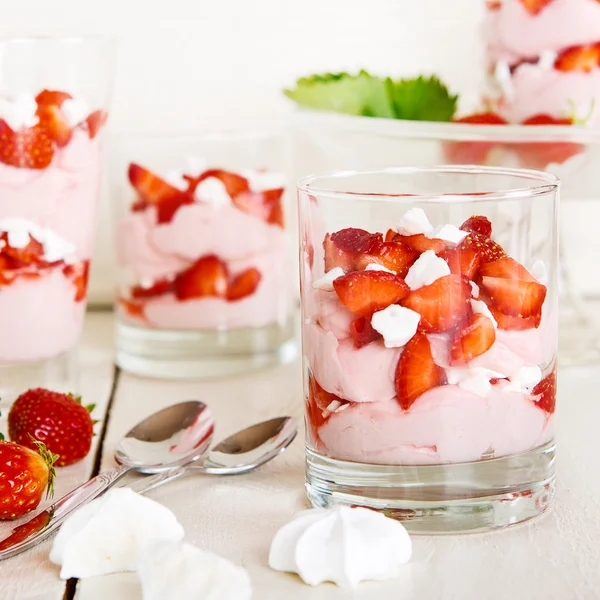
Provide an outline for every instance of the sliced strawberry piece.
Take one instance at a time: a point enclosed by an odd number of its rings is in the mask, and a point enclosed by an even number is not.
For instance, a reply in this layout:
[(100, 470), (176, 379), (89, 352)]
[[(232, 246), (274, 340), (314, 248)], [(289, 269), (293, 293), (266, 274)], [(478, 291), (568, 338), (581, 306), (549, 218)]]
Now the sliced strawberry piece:
[(257, 217), (269, 223), (284, 227), (282, 202), (283, 188), (278, 189), (261, 192), (244, 191), (239, 193), (232, 197), (234, 205), (241, 210)]
[(538, 114), (533, 116), (532, 116), (522, 122), (523, 125), (533, 125), (531, 126), (539, 125), (543, 126), (562, 125), (572, 125), (574, 121), (570, 118), (557, 118), (552, 116), (548, 114)]
[(404, 280), (394, 274), (381, 271), (361, 271), (351, 273), (335, 279), (333, 283), (334, 288), (340, 300), (354, 315), (371, 318), (373, 313), (398, 302), (407, 296), (409, 289)]
[(481, 263), (481, 256), (472, 246), (465, 248), (457, 248), (441, 252), (439, 256), (445, 260), (448, 264), (452, 273), (458, 275), (464, 275), (470, 279), (473, 279), (478, 271)]
[(375, 330), (372, 326), (369, 318), (361, 317), (356, 319), (350, 323), (350, 333), (354, 342), (354, 346), (358, 349), (382, 338), (381, 334)]
[(129, 167), (128, 174), (129, 180), (144, 201), (151, 204), (159, 204), (166, 199), (170, 198), (180, 193), (180, 191), (148, 170), (132, 162)]
[(422, 234), (418, 234), (410, 236), (406, 236), (398, 234), (394, 237), (393, 241), (402, 243), (417, 252), (420, 253), (430, 250), (437, 254), (447, 248), (446, 241), (439, 239), (431, 239)]
[(170, 223), (178, 210), (183, 206), (186, 205), (194, 204), (194, 197), (185, 192), (178, 192), (178, 193), (161, 201), (157, 208), (157, 220), (158, 224)]
[(108, 116), (108, 112), (101, 110), (96, 110), (89, 115), (85, 121), (87, 125), (88, 132), (90, 139), (94, 139), (100, 130), (105, 124), (107, 120)]
[(44, 128), (39, 123), (33, 127), (14, 132), (4, 120), (0, 120), (0, 162), (12, 166), (20, 168), (45, 169), (52, 161), (54, 150), (53, 142)]
[(566, 72), (575, 71), (580, 71), (589, 72), (600, 67), (600, 42), (592, 45), (574, 46), (568, 48), (562, 51), (558, 56), (554, 64), (554, 68), (560, 71)]
[(503, 330), (520, 331), (531, 329), (538, 328), (541, 322), (541, 313), (531, 317), (525, 318), (504, 314), (495, 308), (489, 299), (483, 298), (491, 312), (498, 325), (498, 328)]
[(145, 319), (144, 306), (143, 302), (138, 301), (134, 301), (124, 298), (119, 298), (118, 301), (128, 315), (134, 318)]
[(48, 90), (45, 89), (36, 96), (35, 100), (38, 106), (48, 105), (52, 105), (56, 106), (60, 108), (65, 100), (72, 99), (72, 95), (68, 93), (60, 91)]
[(14, 268), (18, 268), (32, 264), (42, 265), (47, 263), (43, 259), (44, 249), (43, 245), (29, 234), (29, 241), (25, 247), (21, 248), (14, 248), (9, 245), (8, 234), (2, 232), (0, 239), (4, 244), (1, 250), (3, 255), (8, 258), (12, 259)]
[(492, 225), (488, 218), (484, 216), (480, 216), (474, 215), (465, 221), (460, 227), (461, 230), (479, 234), (489, 238), (492, 233)]
[(452, 365), (463, 365), (490, 349), (495, 340), (496, 336), (494, 325), (491, 320), (487, 316), (480, 314), (473, 314), (462, 328), (455, 333), (452, 340), (450, 352), (451, 362)]
[(547, 290), (545, 286), (535, 281), (525, 281), (504, 278), (483, 276), (481, 280), (481, 285), (487, 293), (490, 298), (493, 305), (501, 312), (508, 315), (527, 318), (540, 315)]
[(368, 254), (375, 248), (377, 244), (383, 241), (381, 233), (373, 234), (361, 229), (353, 228), (347, 228), (331, 234), (327, 234), (323, 243), (325, 252), (325, 270), (328, 271), (336, 267), (340, 267), (346, 272), (356, 269), (356, 262), (361, 254)]
[(189, 192), (194, 193), (198, 185), (207, 178), (214, 177), (220, 180), (224, 185), (228, 193), (234, 201), (237, 195), (246, 192), (250, 192), (250, 188), (248, 180), (244, 177), (235, 173), (220, 169), (209, 169), (196, 178), (187, 178), (190, 182)]
[(511, 279), (516, 279), (521, 281), (532, 282), (536, 281), (527, 270), (527, 269), (511, 257), (506, 256), (494, 262), (483, 264), (480, 269), (480, 274), (483, 276), (495, 277)]
[(493, 11), (500, 10), (502, 4), (501, 0), (486, 0), (486, 6), (488, 10)]
[(538, 383), (534, 388), (531, 395), (539, 408), (550, 414), (555, 413), (556, 397), (556, 371), (554, 370)]
[(66, 277), (71, 278), (76, 289), (75, 296), (75, 301), (80, 302), (85, 300), (87, 295), (87, 289), (89, 277), (89, 267), (90, 265), (89, 260), (79, 263), (65, 266), (63, 272)]
[(530, 14), (535, 15), (539, 14), (552, 0), (520, 0), (521, 3), (526, 9)]
[(308, 382), (309, 392), (307, 402), (307, 409), (306, 413), (308, 429), (312, 435), (312, 441), (316, 442), (320, 441), (318, 433), (319, 428), (325, 423), (329, 416), (326, 411), (335, 402), (338, 407), (349, 403), (348, 402), (331, 393), (324, 390), (318, 383), (311, 373)]
[(50, 138), (60, 147), (66, 146), (72, 138), (72, 131), (71, 126), (59, 107), (55, 105), (43, 105), (38, 108), (37, 113), (39, 120), (39, 124), (47, 133)]
[(155, 297), (167, 294), (174, 290), (174, 281), (167, 279), (158, 279), (150, 287), (134, 286), (131, 291), (131, 297), (135, 299), (142, 299)]
[(366, 268), (370, 264), (377, 264), (394, 271), (402, 277), (404, 277), (419, 255), (415, 250), (399, 242), (378, 242), (368, 254), (359, 255), (356, 264), (356, 268), (361, 270)]
[[(445, 156), (448, 161), (454, 164), (485, 164), (489, 153), (495, 145), (493, 142), (479, 141), (468, 141), (464, 142), (456, 141), (448, 141), (443, 143), (443, 151)], [(485, 113), (477, 113), (453, 120), (457, 123), (479, 125), (507, 125), (507, 121), (495, 113), (491, 112)]]
[(471, 287), (468, 279), (459, 275), (451, 274), (438, 279), (431, 284), (412, 291), (400, 304), (417, 312), (421, 315), (420, 329), (429, 332), (440, 332), (449, 330), (462, 323), (469, 315), (471, 311), (470, 303)]
[(445, 371), (434, 362), (429, 341), (424, 332), (417, 332), (406, 345), (401, 355), (396, 369), (395, 380), (397, 399), (402, 409), (408, 410), (417, 399), (428, 390), (446, 383)]
[(459, 247), (463, 250), (471, 248), (475, 250), (480, 255), (481, 263), (483, 264), (495, 261), (506, 256), (506, 254), (502, 247), (494, 241), (487, 237), (478, 233), (472, 232), (465, 238)]
[(261, 273), (255, 268), (250, 268), (235, 277), (229, 285), (227, 293), (227, 299), (230, 301), (234, 301), (239, 300), (251, 295), (256, 291), (261, 279)]
[(208, 255), (199, 259), (187, 269), (179, 274), (174, 281), (174, 288), (177, 299), (181, 300), (185, 300), (209, 296), (222, 297), (226, 297), (228, 288), (228, 274), (226, 266), (219, 258), (214, 255)]
[(399, 234), (397, 232), (391, 229), (388, 229), (385, 236), (385, 242), (389, 242), (393, 241), (394, 237)]

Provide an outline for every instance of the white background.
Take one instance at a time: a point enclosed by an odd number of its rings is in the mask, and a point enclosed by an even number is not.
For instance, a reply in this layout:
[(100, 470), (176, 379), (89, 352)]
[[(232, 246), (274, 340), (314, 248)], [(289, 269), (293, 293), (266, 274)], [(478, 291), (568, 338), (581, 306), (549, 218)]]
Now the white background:
[[(367, 69), (377, 74), (398, 76), (437, 73), (456, 91), (474, 96), (480, 77), (478, 31), (484, 0), (173, 0), (53, 0), (0, 0), (3, 9), (0, 34), (113, 34), (118, 38), (119, 48), (110, 126), (112, 132), (137, 131), (183, 132), (261, 125), (283, 120), (291, 107), (279, 90), (294, 83), (296, 77), (316, 72)], [(92, 284), (92, 300), (111, 298), (111, 272), (108, 209), (109, 195), (105, 189), (97, 256)]]

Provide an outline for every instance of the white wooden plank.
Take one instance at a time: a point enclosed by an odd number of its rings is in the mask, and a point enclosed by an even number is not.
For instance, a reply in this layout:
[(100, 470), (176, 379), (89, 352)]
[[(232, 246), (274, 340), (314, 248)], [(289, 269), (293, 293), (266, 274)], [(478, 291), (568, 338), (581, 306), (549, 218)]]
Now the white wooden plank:
[[(101, 421), (96, 425), (96, 433), (101, 431), (113, 381), (112, 348), (112, 318), (110, 313), (88, 313), (86, 320), (83, 338), (79, 353), (80, 371), (80, 389), (85, 403), (96, 403), (94, 418)], [(47, 541), (27, 552), (0, 563), (0, 599), (5, 600), (62, 600), (65, 592), (65, 584), (58, 576), (58, 569), (47, 560), (51, 542)], [(94, 466), (97, 448), (100, 438), (96, 436), (91, 450), (86, 459), (72, 466), (58, 469), (55, 494), (55, 498), (59, 498), (72, 489), (89, 478)], [(28, 518), (24, 518), (14, 522), (0, 522), (0, 539), (6, 537), (14, 527)], [(5, 419), (0, 424), (0, 431), (6, 432)], [(41, 506), (45, 506), (51, 502), (46, 501)]]
[[(231, 479), (191, 478), (170, 484), (148, 495), (172, 509), (185, 527), (188, 541), (219, 553), (249, 568), (257, 600), (322, 600), (326, 599), (413, 600), (496, 600), (537, 598), (563, 600), (597, 598), (600, 587), (600, 479), (598, 475), (600, 459), (594, 451), (600, 410), (595, 391), (600, 385), (600, 371), (597, 367), (560, 372), (558, 498), (555, 510), (534, 522), (488, 535), (436, 537), (414, 537), (415, 556), (396, 581), (363, 584), (356, 593), (344, 592), (329, 584), (312, 588), (301, 583), (297, 577), (270, 571), (267, 565), (268, 548), (275, 531), (297, 511), (306, 507), (303, 488), (303, 444), (301, 438), (282, 456), (259, 471)], [(138, 379), (124, 375), (120, 378), (106, 441), (103, 467), (110, 467), (116, 441), (139, 418), (159, 408), (181, 400), (197, 398), (209, 403), (217, 420), (217, 439), (251, 422), (280, 414), (301, 415), (300, 364), (296, 364), (238, 379), (197, 383), (174, 383)], [(142, 597), (134, 574), (118, 574), (78, 582), (76, 600), (138, 600)]]

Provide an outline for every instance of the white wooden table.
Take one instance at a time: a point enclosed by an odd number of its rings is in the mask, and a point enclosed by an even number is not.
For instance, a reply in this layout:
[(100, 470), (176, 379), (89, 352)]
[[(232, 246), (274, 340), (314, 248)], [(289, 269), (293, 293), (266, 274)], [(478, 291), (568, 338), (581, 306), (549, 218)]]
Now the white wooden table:
[[(268, 548), (275, 531), (297, 511), (307, 507), (303, 489), (303, 440), (299, 438), (285, 454), (257, 472), (231, 478), (187, 478), (151, 492), (150, 496), (173, 510), (185, 528), (188, 541), (225, 556), (249, 569), (256, 600), (372, 599), (377, 600), (587, 600), (600, 598), (600, 458), (596, 445), (600, 423), (600, 367), (561, 370), (559, 388), (558, 494), (555, 508), (540, 519), (505, 531), (482, 535), (435, 537), (414, 537), (415, 555), (397, 580), (363, 584), (355, 593), (345, 592), (329, 584), (313, 588), (305, 585), (295, 576), (271, 571), (267, 565)], [(102, 468), (114, 466), (112, 456), (116, 442), (137, 420), (161, 407), (187, 399), (199, 399), (208, 403), (216, 416), (216, 440), (254, 421), (287, 413), (302, 419), (302, 398), (299, 363), (229, 381), (169, 382), (138, 379), (115, 371), (112, 364), (112, 315), (106, 312), (89, 314), (80, 355), (84, 401), (97, 403), (96, 418), (101, 418), (92, 451), (84, 463), (60, 470), (57, 485), (58, 497)], [(138, 600), (142, 597), (134, 574), (120, 574), (66, 583), (58, 578), (58, 569), (48, 561), (49, 541), (33, 550), (0, 563), (0, 600)], [(11, 526), (0, 523), (0, 537), (4, 537)]]

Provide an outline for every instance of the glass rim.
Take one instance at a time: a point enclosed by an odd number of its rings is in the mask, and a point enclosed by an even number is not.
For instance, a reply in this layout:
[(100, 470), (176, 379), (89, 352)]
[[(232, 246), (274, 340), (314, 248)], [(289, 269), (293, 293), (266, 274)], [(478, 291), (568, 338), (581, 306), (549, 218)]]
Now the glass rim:
[(208, 129), (204, 130), (179, 132), (175, 131), (121, 131), (112, 135), (114, 139), (134, 138), (135, 139), (145, 139), (163, 138), (172, 141), (189, 141), (228, 142), (284, 138), (284, 131), (273, 128), (234, 128), (230, 129)]
[(53, 43), (74, 44), (99, 43), (110, 44), (114, 44), (118, 39), (116, 35), (112, 34), (69, 34), (68, 33), (55, 35), (49, 34), (30, 35), (32, 34), (0, 34), (0, 45), (17, 44)]
[[(427, 167), (404, 166), (369, 170), (337, 170), (322, 174), (312, 174), (298, 180), (296, 186), (298, 191), (334, 199), (351, 198), (365, 198), (371, 200), (396, 200), (407, 203), (431, 200), (443, 203), (473, 203), (490, 201), (507, 201), (524, 198), (530, 198), (549, 194), (558, 191), (560, 183), (559, 178), (553, 174), (541, 171), (523, 169), (469, 165), (442, 165)], [(437, 193), (416, 193), (412, 194), (394, 193), (338, 191), (315, 186), (318, 181), (347, 178), (356, 176), (393, 175), (407, 175), (421, 173), (509, 176), (537, 182), (537, 185), (486, 192), (475, 191), (471, 192), (442, 194)]]

